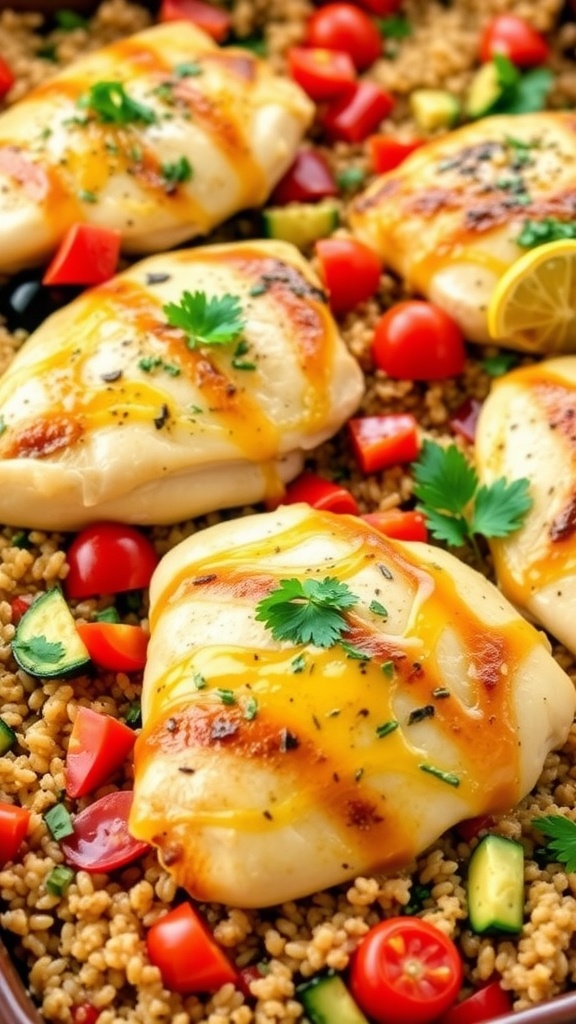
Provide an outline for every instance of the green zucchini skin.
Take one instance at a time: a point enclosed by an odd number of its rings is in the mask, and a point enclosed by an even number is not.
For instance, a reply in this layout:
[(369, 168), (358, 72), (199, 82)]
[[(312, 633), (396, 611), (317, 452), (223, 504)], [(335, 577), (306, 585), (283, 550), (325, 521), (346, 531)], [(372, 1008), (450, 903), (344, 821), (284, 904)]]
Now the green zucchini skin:
[(342, 978), (336, 974), (327, 974), (315, 978), (299, 986), (297, 990), (297, 994), (303, 1005), (310, 1024), (368, 1024), (368, 1020), (361, 1011), (349, 992)]
[(468, 911), (471, 928), (478, 934), (497, 932), (517, 934), (522, 930), (524, 914), (524, 853), (522, 845), (514, 840), (488, 833), (479, 843), (471, 855), (468, 873)]
[(37, 599), (23, 615), (17, 627), (12, 644), (12, 653), (19, 666), (31, 675), (47, 679), (79, 674), (90, 662), (90, 656), (86, 647), (78, 634), (73, 616), (60, 590), (55, 586)]
[(17, 740), (17, 735), (14, 731), (4, 720), (0, 718), (0, 756), (2, 756), (12, 749)]
[(302, 250), (306, 250), (318, 239), (329, 236), (339, 225), (340, 218), (338, 206), (332, 199), (326, 199), (318, 203), (292, 203), (282, 207), (266, 207), (262, 213), (264, 234), (269, 238), (290, 242)]

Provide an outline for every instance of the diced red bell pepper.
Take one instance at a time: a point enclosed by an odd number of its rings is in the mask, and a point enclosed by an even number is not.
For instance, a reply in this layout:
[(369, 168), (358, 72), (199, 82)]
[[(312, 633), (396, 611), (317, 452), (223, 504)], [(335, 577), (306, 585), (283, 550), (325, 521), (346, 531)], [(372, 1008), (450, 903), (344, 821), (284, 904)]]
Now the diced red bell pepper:
[(66, 757), (66, 792), (69, 797), (76, 798), (91, 792), (107, 781), (110, 777), (122, 764), (133, 748), (135, 741), (135, 733), (128, 726), (109, 715), (101, 714), (81, 705), (77, 711), (69, 741)]
[(390, 509), (390, 510), (372, 512), (363, 514), (361, 518), (386, 536), (395, 539), (406, 541), (428, 541), (428, 532), (425, 518), (422, 513), (415, 510)]
[(356, 84), (353, 91), (328, 105), (320, 120), (323, 130), (330, 139), (356, 143), (361, 142), (377, 129), (379, 125), (390, 113), (394, 105), (394, 99), (390, 94), (371, 81), (363, 80)]
[(30, 816), (30, 809), (0, 800), (0, 866), (15, 858), (28, 831)]
[(22, 617), (29, 608), (33, 601), (33, 595), (26, 595), (19, 595), (11, 600), (12, 621), (13, 625), (17, 625)]
[(95, 1024), (100, 1016), (101, 1010), (88, 1003), (83, 1003), (73, 1007), (71, 1012), (73, 1024)]
[(338, 195), (338, 186), (326, 159), (319, 151), (309, 148), (301, 148), (298, 153), (292, 165), (274, 188), (270, 200), (271, 204), (283, 206), (291, 202), (317, 202), (324, 198)]
[(420, 450), (420, 444), (417, 421), (411, 413), (390, 414), (356, 417), (348, 421), (348, 428), (355, 455), (362, 470), (366, 473), (373, 473), (391, 466), (415, 460)]
[(144, 668), (149, 637), (148, 633), (139, 626), (135, 625), (100, 621), (101, 622), (81, 623), (77, 624), (77, 630), (95, 664), (104, 669), (119, 672), (139, 671)]
[(381, 272), (381, 264), (379, 258), (373, 249), (356, 239), (335, 237), (322, 239), (316, 242), (315, 250), (320, 266), (321, 275), (328, 290), (330, 307), (337, 316), (345, 314), (353, 309), (361, 302), (371, 297), (378, 289)]
[(147, 934), (148, 955), (151, 962), (160, 969), (164, 985), (170, 990), (182, 993), (213, 992), (228, 982), (240, 988), (240, 977), (236, 968), (210, 934), (207, 927), (190, 904), (185, 902), (170, 911), (152, 925)]
[(357, 515), (359, 511), (357, 503), (352, 493), (340, 484), (310, 472), (306, 471), (287, 486), (282, 503), (289, 504), (305, 502), (316, 509), (338, 513)]
[(498, 1018), (512, 1013), (513, 1008), (510, 996), (502, 988), (497, 980), (480, 989), (471, 996), (456, 1004), (441, 1017), (437, 1024), (484, 1024), (484, 1022), (491, 1022)]
[(1, 57), (0, 60), (0, 99), (5, 97), (15, 82), (15, 77), (11, 69)]
[(410, 154), (423, 145), (423, 140), (415, 139), (408, 141), (402, 141), (390, 135), (376, 134), (369, 137), (368, 145), (372, 170), (376, 173), (384, 173), (392, 170), (399, 166)]
[(162, 0), (158, 16), (159, 22), (165, 22), (179, 20), (186, 20), (191, 22), (218, 42), (224, 41), (231, 31), (232, 21), (229, 13), (212, 3), (203, 2), (203, 0)]
[(482, 406), (482, 402), (474, 398), (468, 397), (451, 416), (449, 422), (450, 427), (454, 433), (459, 435), (469, 442), (474, 442), (478, 419)]
[(69, 228), (45, 273), (42, 281), (43, 285), (97, 285), (110, 279), (116, 271), (120, 252), (121, 240), (121, 233), (117, 230), (84, 223), (76, 223)]
[(292, 47), (288, 52), (288, 63), (291, 76), (314, 101), (324, 101), (334, 98), (350, 91), (356, 80), (356, 69), (350, 56), (347, 52), (315, 47)]
[(456, 831), (463, 841), (469, 843), (474, 838), (478, 837), (481, 832), (489, 830), (494, 824), (494, 818), (489, 815), (479, 815), (477, 816), (463, 820), (456, 825)]

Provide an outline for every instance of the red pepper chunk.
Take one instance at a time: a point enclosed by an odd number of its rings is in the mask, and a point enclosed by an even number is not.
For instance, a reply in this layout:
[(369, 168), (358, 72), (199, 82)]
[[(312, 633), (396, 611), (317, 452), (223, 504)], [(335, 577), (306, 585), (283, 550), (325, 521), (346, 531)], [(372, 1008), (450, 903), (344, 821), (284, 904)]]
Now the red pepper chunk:
[(399, 166), (410, 154), (423, 145), (423, 140), (419, 139), (404, 141), (399, 140), (389, 135), (377, 134), (371, 136), (368, 141), (371, 165), (374, 172), (379, 174), (388, 172)]
[(291, 76), (314, 101), (322, 101), (332, 99), (349, 91), (356, 80), (356, 70), (349, 54), (345, 52), (316, 47), (292, 47), (288, 52), (288, 63)]
[(338, 195), (338, 187), (325, 157), (319, 152), (310, 148), (301, 148), (297, 154), (295, 160), (276, 186), (271, 196), (271, 204), (284, 206), (292, 202), (317, 202), (325, 198)]
[(140, 626), (121, 623), (100, 622), (78, 623), (77, 630), (83, 641), (93, 662), (101, 668), (116, 672), (133, 672), (142, 670), (145, 664), (149, 635)]
[(227, 982), (241, 988), (241, 981), (239, 972), (210, 934), (207, 927), (189, 903), (185, 902), (170, 911), (152, 925), (147, 936), (148, 955), (151, 962), (160, 969), (164, 985), (170, 990), (181, 993), (214, 992)]
[(289, 484), (282, 500), (283, 505), (304, 502), (316, 509), (338, 513), (357, 515), (359, 511), (357, 503), (351, 492), (341, 485), (311, 472), (303, 472), (296, 480)]
[(135, 734), (129, 727), (111, 716), (96, 712), (84, 706), (79, 706), (70, 737), (66, 760), (66, 792), (69, 797), (76, 798), (88, 794), (107, 781), (110, 777), (122, 764), (133, 748), (135, 741)]
[(381, 264), (378, 256), (371, 248), (356, 239), (348, 238), (327, 238), (316, 241), (315, 252), (319, 262), (321, 275), (328, 290), (330, 307), (336, 315), (344, 315), (369, 298), (377, 291), (380, 282)]
[(390, 113), (394, 105), (393, 97), (374, 83), (364, 79), (355, 86), (353, 91), (334, 101), (329, 105), (320, 119), (321, 126), (328, 137), (333, 140), (339, 140), (357, 144), (368, 137)]
[(425, 518), (419, 511), (412, 510), (391, 509), (363, 514), (361, 518), (387, 537), (404, 541), (417, 541), (426, 542), (428, 538), (428, 532)]
[(14, 859), (28, 831), (30, 816), (30, 810), (4, 801), (0, 801), (0, 866)]
[(11, 69), (1, 57), (0, 59), (0, 99), (5, 97), (11, 88), (15, 81), (15, 77)]
[(42, 280), (43, 285), (82, 285), (93, 286), (109, 280), (115, 273), (119, 257), (121, 241), (121, 234), (118, 230), (82, 223), (75, 223), (66, 233), (53, 259), (49, 265)]
[(220, 7), (202, 0), (162, 0), (158, 16), (159, 22), (165, 22), (179, 20), (186, 20), (191, 22), (210, 36), (217, 42), (221, 42), (229, 35), (232, 25), (231, 16)]
[(373, 473), (395, 465), (413, 461), (419, 453), (420, 445), (417, 421), (411, 413), (388, 414), (353, 418), (347, 424), (355, 455), (361, 469), (366, 473)]

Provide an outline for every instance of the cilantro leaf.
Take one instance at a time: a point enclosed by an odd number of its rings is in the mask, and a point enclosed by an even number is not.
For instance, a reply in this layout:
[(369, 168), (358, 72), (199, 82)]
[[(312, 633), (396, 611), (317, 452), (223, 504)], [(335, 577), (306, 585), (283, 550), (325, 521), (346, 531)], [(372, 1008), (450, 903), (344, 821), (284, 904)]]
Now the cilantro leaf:
[(235, 340), (242, 332), (245, 326), (245, 321), (242, 316), (242, 309), (239, 299), (235, 296), (228, 294), (218, 297), (208, 298), (204, 292), (198, 290), (193, 293), (185, 291), (182, 295), (179, 303), (169, 303), (162, 307), (169, 324), (186, 332), (188, 348), (194, 349), (202, 345), (227, 344)]
[(444, 448), (434, 442), (424, 440), (419, 460), (414, 464), (414, 476), (415, 480), (414, 493), (425, 505), (444, 512), (460, 513), (472, 498), (477, 486), (477, 480), (474, 470), (459, 449), (454, 445)]
[(156, 115), (153, 109), (134, 100), (127, 94), (122, 83), (118, 81), (99, 81), (92, 85), (87, 94), (83, 95), (78, 102), (79, 106), (88, 110), (95, 115), (100, 122), (121, 125), (137, 122), (150, 124), (156, 121)]
[(518, 363), (518, 357), (516, 354), (505, 352), (500, 352), (495, 355), (485, 358), (482, 362), (482, 366), (486, 373), (495, 378), (501, 376), (506, 373)]
[(527, 219), (523, 222), (522, 230), (515, 240), (517, 245), (524, 248), (531, 248), (554, 241), (565, 239), (576, 239), (576, 221), (563, 222), (552, 216), (539, 221)]
[(438, 540), (444, 541), (451, 546), (460, 547), (465, 544), (468, 536), (468, 526), (466, 521), (463, 516), (457, 516), (440, 512), (434, 509), (426, 509), (425, 513), (427, 526), (434, 537)]
[(471, 531), (489, 537), (500, 537), (505, 536), (519, 528), (532, 505), (532, 500), (529, 495), (529, 479), (523, 478), (508, 482), (503, 478), (498, 478), (492, 485), (479, 487), (475, 496), (473, 513), (470, 525)]
[(65, 655), (65, 646), (59, 641), (48, 641), (44, 635), (32, 636), (29, 640), (14, 640), (12, 646), (24, 654), (40, 661), (52, 664), (57, 664)]
[(321, 580), (309, 579), (302, 581), (295, 578), (281, 580), (277, 588), (257, 604), (255, 619), (265, 623), (276, 640), (285, 640), (304, 644), (311, 643), (319, 647), (330, 647), (339, 641), (348, 625), (342, 611), (353, 606), (359, 600), (350, 590), (347, 585), (332, 577)]
[(539, 817), (532, 819), (532, 825), (550, 840), (546, 845), (549, 852), (561, 863), (565, 865), (568, 872), (576, 872), (576, 823), (560, 814)]
[(553, 74), (549, 69), (541, 67), (533, 68), (523, 73), (503, 54), (496, 54), (493, 59), (496, 68), (498, 81), (502, 91), (496, 102), (490, 108), (490, 113), (499, 113), (514, 114), (534, 112), (542, 110), (546, 103), (546, 99), (553, 82)]
[(401, 15), (390, 15), (385, 17), (376, 19), (376, 24), (379, 31), (382, 36), (388, 39), (395, 39), (399, 40), (409, 37), (412, 33), (412, 27), (407, 18)]

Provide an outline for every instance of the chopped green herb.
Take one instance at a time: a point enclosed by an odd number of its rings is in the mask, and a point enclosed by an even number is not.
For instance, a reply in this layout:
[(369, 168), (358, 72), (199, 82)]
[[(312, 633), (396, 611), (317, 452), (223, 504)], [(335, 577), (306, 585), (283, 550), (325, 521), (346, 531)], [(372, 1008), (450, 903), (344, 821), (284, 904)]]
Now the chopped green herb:
[(46, 44), (38, 49), (36, 55), (41, 58), (52, 63), (58, 63), (58, 56), (56, 44)]
[(388, 611), (383, 604), (376, 600), (372, 600), (369, 606), (369, 610), (375, 614), (387, 618), (388, 616)]
[(454, 773), (444, 771), (432, 765), (424, 763), (418, 765), (420, 770), (435, 777), (449, 785), (457, 788), (460, 784), (460, 778)]
[(255, 697), (249, 697), (243, 704), (243, 716), (246, 720), (250, 721), (256, 718), (258, 711), (258, 703)]
[(342, 169), (336, 173), (336, 182), (340, 190), (345, 191), (350, 191), (358, 188), (363, 185), (366, 178), (366, 171), (359, 167), (350, 166)]
[(526, 219), (523, 224), (522, 230), (515, 240), (518, 245), (524, 248), (531, 248), (554, 241), (565, 239), (576, 239), (576, 221), (562, 222), (552, 216), (541, 221)]
[(216, 694), (222, 702), (227, 705), (232, 705), (236, 703), (236, 697), (233, 691), (229, 689), (223, 688), (216, 688)]
[(14, 649), (31, 658), (49, 664), (56, 664), (65, 657), (66, 651), (63, 643), (59, 641), (48, 641), (44, 635), (32, 636), (29, 640), (18, 640), (14, 639), (12, 645)]
[(45, 883), (46, 889), (51, 895), (61, 896), (65, 893), (75, 876), (74, 871), (68, 866), (59, 864), (53, 868), (47, 877)]
[(518, 363), (518, 355), (507, 352), (500, 352), (495, 355), (484, 359), (481, 364), (486, 373), (495, 378), (501, 376), (506, 373)]
[(292, 658), (291, 665), (292, 670), (295, 674), (299, 674), (303, 672), (306, 666), (306, 659), (304, 654), (300, 654), (293, 659)]
[(399, 727), (399, 722), (396, 720), (390, 720), (376, 727), (376, 733), (379, 738), (382, 738), (387, 736), (394, 731)]
[(53, 838), (58, 841), (74, 833), (71, 815), (63, 803), (57, 803), (44, 813), (44, 820)]
[(327, 577), (323, 580), (308, 579), (301, 581), (296, 578), (281, 580), (277, 588), (257, 604), (255, 617), (259, 621), (263, 621), (277, 640), (288, 640), (294, 643), (311, 643), (319, 647), (330, 647), (340, 640), (348, 625), (343, 612), (358, 602), (357, 598), (345, 584), (334, 578)]
[(156, 115), (153, 109), (134, 100), (127, 94), (122, 83), (118, 81), (100, 81), (91, 86), (87, 94), (81, 97), (79, 101), (79, 106), (88, 110), (102, 123), (121, 125), (137, 123), (153, 124), (156, 120)]
[(386, 17), (376, 19), (377, 26), (382, 36), (388, 39), (400, 40), (409, 37), (412, 33), (412, 28), (407, 18), (401, 15), (391, 15)]
[(137, 728), (141, 726), (142, 722), (142, 711), (140, 702), (136, 700), (130, 704), (125, 717), (125, 723), (132, 728)]
[(576, 871), (576, 823), (570, 819), (558, 814), (543, 816), (532, 819), (532, 825), (550, 840), (546, 845), (547, 852), (560, 863), (565, 865), (569, 873)]
[(249, 290), (248, 294), (252, 297), (256, 297), (262, 295), (268, 291), (268, 286), (265, 282), (261, 282), (252, 286)]
[(89, 27), (89, 22), (77, 12), (69, 9), (62, 9), (56, 11), (54, 16), (57, 27), (65, 31), (71, 31), (79, 28), (86, 29)]
[(370, 654), (355, 646), (341, 639), (340, 643), (347, 656), (350, 658), (361, 661), (369, 661), (371, 658)]
[(490, 108), (489, 113), (519, 114), (540, 111), (545, 107), (547, 97), (553, 83), (553, 74), (549, 69), (542, 67), (531, 68), (523, 73), (503, 54), (496, 54), (493, 59), (497, 72), (498, 82), (502, 91), (495, 102)]
[(162, 176), (169, 185), (174, 185), (184, 183), (191, 180), (193, 174), (193, 170), (189, 161), (185, 156), (181, 156), (177, 161), (163, 163), (161, 167)]
[(77, 194), (79, 200), (83, 202), (94, 204), (98, 201), (98, 197), (94, 192), (87, 190), (79, 190)]
[(120, 623), (120, 616), (116, 607), (112, 605), (96, 613), (95, 619), (101, 622), (116, 623)]
[(14, 534), (11, 542), (12, 546), (22, 549), (29, 550), (33, 546), (28, 533), (25, 531), (19, 531)]
[(410, 890), (410, 896), (409, 903), (399, 909), (400, 915), (413, 916), (418, 914), (423, 910), (425, 901), (430, 897), (431, 893), (430, 887), (418, 884), (414, 884)]
[(186, 333), (188, 347), (193, 349), (203, 345), (228, 344), (238, 338), (245, 326), (240, 302), (237, 297), (229, 294), (208, 298), (204, 292), (198, 291), (192, 293), (185, 291), (182, 295), (179, 303), (169, 303), (162, 308), (170, 325), (180, 329)]
[(263, 36), (259, 35), (253, 35), (251, 36), (242, 37), (233, 41), (233, 45), (250, 51), (258, 56), (265, 57), (268, 51), (266, 42)]
[(204, 676), (200, 673), (196, 672), (193, 677), (193, 684), (195, 688), (199, 690), (205, 688), (207, 684)]
[(382, 664), (381, 669), (382, 673), (388, 678), (393, 678), (395, 669), (393, 661), (389, 660)]
[(408, 725), (415, 724), (434, 716), (435, 713), (435, 709), (433, 705), (425, 705), (425, 706), (412, 710), (409, 715), (408, 720)]
[(203, 70), (201, 66), (195, 62), (189, 61), (177, 64), (174, 68), (174, 74), (177, 78), (196, 77), (202, 74)]
[(149, 373), (162, 365), (162, 359), (158, 356), (147, 356), (141, 358), (138, 362), (138, 367), (145, 372)]

